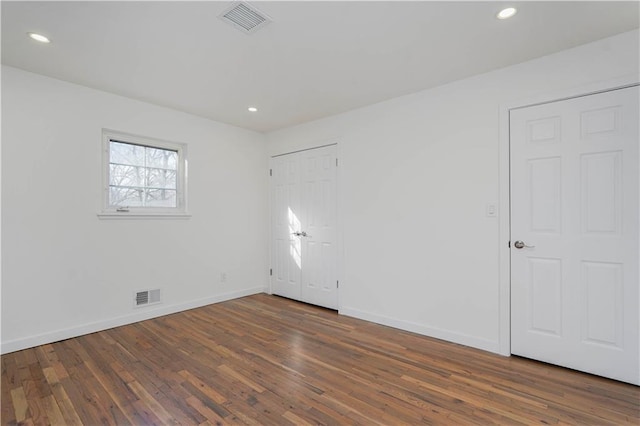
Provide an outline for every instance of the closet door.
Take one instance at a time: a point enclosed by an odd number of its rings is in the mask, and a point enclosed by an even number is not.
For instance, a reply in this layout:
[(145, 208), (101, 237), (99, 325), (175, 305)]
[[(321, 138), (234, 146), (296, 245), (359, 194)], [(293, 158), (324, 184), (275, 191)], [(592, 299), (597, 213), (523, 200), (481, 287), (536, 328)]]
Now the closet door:
[(273, 158), (271, 173), (272, 199), (272, 269), (271, 291), (275, 294), (294, 299), (300, 300), (301, 290), (302, 250), (299, 236), (301, 229), (300, 214), (300, 181), (299, 160), (297, 154), (292, 154)]
[(337, 310), (336, 233), (336, 146), (330, 146), (298, 153), (301, 167), (301, 195), (302, 233), (300, 237), (303, 257), (303, 271), (301, 281), (301, 300), (310, 303)]
[(336, 262), (337, 257), (336, 242), (337, 235), (336, 228), (336, 146), (333, 145), (275, 157), (272, 162), (272, 221), (273, 225), (272, 270), (272, 293), (336, 310), (338, 305)]

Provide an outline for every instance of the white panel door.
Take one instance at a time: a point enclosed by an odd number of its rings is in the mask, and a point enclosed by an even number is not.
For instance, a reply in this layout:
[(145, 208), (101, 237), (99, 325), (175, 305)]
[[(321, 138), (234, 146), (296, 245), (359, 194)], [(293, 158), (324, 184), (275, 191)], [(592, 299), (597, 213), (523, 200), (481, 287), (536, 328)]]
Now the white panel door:
[(295, 235), (301, 231), (300, 212), (300, 178), (299, 161), (297, 156), (281, 156), (272, 159), (271, 179), (272, 193), (272, 273), (272, 292), (279, 295), (298, 300), (300, 299), (301, 287), (302, 249), (300, 238)]
[(511, 177), (511, 353), (635, 384), (640, 384), (639, 329), (639, 161), (638, 86), (510, 111)]
[(305, 151), (299, 153), (302, 179), (301, 194), (303, 233), (302, 240), (303, 266), (301, 293), (301, 300), (310, 303), (330, 308), (337, 309), (336, 234), (336, 146), (331, 146)]
[[(277, 157), (272, 160), (272, 186), (273, 208), (272, 219), (274, 226), (272, 292), (276, 294), (313, 304), (337, 310), (338, 302), (336, 265), (337, 260), (336, 241), (336, 146), (332, 145)], [(285, 185), (289, 190), (282, 190)]]

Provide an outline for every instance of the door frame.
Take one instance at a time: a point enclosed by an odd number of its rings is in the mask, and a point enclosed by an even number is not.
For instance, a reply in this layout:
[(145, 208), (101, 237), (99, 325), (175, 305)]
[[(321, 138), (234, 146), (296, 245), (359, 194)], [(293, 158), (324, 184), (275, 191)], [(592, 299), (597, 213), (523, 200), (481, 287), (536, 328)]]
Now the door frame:
[[(341, 206), (342, 202), (342, 197), (340, 185), (342, 164), (341, 157), (341, 147), (337, 140), (327, 140), (310, 145), (302, 145), (297, 149), (293, 149), (282, 152), (277, 152), (269, 153), (269, 160), (268, 164), (269, 170), (273, 170), (273, 158), (305, 151), (331, 146), (336, 146), (336, 159), (338, 159), (338, 165), (336, 168), (336, 195), (335, 199), (336, 217), (336, 278), (339, 283), (337, 290), (337, 310), (340, 314), (341, 306), (341, 301), (340, 292), (342, 283), (343, 269), (343, 222)], [(269, 294), (273, 294), (273, 288), (271, 271), (273, 267), (273, 212), (272, 183), (271, 176), (269, 173), (268, 189), (268, 206), (269, 210), (268, 221), (269, 236), (268, 245), (269, 259), (268, 270), (266, 275), (268, 284), (265, 289), (265, 293)]]
[(552, 91), (535, 96), (507, 103), (500, 105), (499, 168), (499, 213), (499, 241), (499, 330), (498, 353), (505, 356), (511, 356), (511, 326), (510, 322), (511, 304), (511, 266), (510, 262), (511, 250), (509, 246), (511, 227), (510, 170), (510, 110), (564, 100), (640, 85), (640, 73), (623, 76), (619, 78), (597, 82), (572, 88)]

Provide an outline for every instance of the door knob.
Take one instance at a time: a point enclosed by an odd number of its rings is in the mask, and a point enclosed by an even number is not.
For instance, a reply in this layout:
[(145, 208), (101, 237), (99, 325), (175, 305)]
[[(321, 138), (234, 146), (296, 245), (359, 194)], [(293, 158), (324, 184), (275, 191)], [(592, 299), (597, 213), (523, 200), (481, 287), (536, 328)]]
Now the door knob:
[(303, 230), (300, 234), (301, 236), (306, 237), (308, 236), (306, 232), (304, 231)]
[(527, 245), (522, 241), (519, 240), (514, 242), (514, 247), (518, 249), (527, 248), (535, 248), (535, 246), (529, 246)]

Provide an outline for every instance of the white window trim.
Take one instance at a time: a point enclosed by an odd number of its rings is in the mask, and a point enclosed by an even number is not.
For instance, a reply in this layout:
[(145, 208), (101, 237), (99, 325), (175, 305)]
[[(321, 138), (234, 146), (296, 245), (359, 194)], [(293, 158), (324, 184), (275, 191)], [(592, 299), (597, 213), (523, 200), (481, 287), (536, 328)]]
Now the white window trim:
[[(102, 170), (101, 195), (101, 209), (98, 214), (99, 219), (185, 219), (191, 216), (187, 210), (187, 177), (188, 165), (186, 144), (173, 142), (106, 129), (102, 129)], [(109, 205), (109, 179), (110, 141), (116, 141), (176, 151), (178, 152), (176, 200), (178, 206), (174, 208), (160, 207), (128, 207), (125, 211)]]

